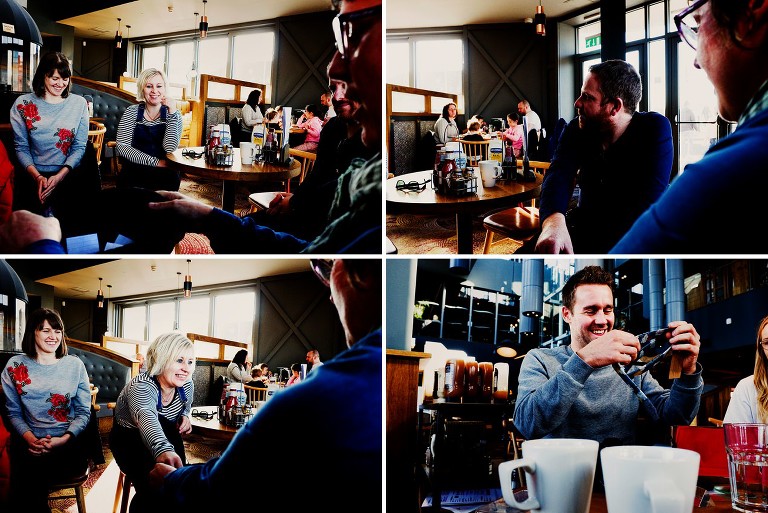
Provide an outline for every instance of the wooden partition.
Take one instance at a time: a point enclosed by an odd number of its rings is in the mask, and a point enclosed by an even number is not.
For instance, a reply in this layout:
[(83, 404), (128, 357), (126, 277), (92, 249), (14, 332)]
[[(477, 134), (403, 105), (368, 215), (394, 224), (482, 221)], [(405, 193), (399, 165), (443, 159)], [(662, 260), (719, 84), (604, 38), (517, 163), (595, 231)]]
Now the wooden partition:
[[(178, 100), (184, 100), (191, 99), (187, 97), (187, 89), (184, 84), (168, 83), (166, 89), (171, 97)], [(123, 76), (121, 75), (119, 80), (118, 87), (135, 95), (137, 91), (137, 78)]]
[(386, 135), (388, 160), (388, 172), (400, 174), (414, 170), (413, 163), (418, 143), (426, 132), (431, 130), (441, 113), (444, 105), (451, 102), (458, 104), (458, 94), (436, 91), (390, 84), (386, 85), (387, 131)]
[(131, 377), (136, 376), (139, 372), (140, 364), (138, 360), (131, 356), (127, 356), (123, 353), (107, 347), (96, 343), (67, 338), (66, 341), (68, 346), (92, 353), (99, 356), (109, 359), (119, 364), (127, 366), (131, 369)]
[(202, 361), (223, 362), (228, 362), (232, 359), (225, 356), (225, 349), (228, 347), (233, 347), (241, 349), (248, 349), (249, 345), (243, 342), (239, 342), (193, 333), (187, 333), (186, 336), (195, 343), (210, 344), (217, 346), (217, 357), (215, 358), (198, 357), (197, 359)]
[(241, 111), (250, 92), (255, 89), (261, 89), (263, 100), (266, 96), (266, 86), (262, 84), (206, 74), (201, 74), (200, 79), (200, 92), (199, 101), (202, 107), (199, 117), (193, 117), (193, 124), (199, 124), (200, 141), (194, 145), (200, 145), (206, 136), (207, 127), (211, 125), (226, 124), (234, 117), (241, 117)]

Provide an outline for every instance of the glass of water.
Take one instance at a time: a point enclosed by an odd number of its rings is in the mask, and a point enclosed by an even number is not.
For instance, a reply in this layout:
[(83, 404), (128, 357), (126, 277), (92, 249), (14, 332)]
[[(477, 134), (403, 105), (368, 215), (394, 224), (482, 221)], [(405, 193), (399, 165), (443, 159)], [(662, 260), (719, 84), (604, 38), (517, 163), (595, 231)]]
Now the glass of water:
[(736, 423), (724, 425), (726, 451), (728, 456), (729, 475), (731, 491), (732, 507), (736, 510), (746, 512), (768, 512), (768, 424), (750, 424)]

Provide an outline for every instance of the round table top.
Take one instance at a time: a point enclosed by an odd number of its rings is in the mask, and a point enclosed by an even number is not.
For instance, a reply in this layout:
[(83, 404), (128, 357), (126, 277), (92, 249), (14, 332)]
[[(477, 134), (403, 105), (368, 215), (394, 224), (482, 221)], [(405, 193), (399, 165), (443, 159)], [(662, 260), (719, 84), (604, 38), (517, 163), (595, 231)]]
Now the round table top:
[(220, 422), (217, 417), (218, 411), (218, 406), (199, 406), (192, 409), (214, 414), (213, 418), (209, 420), (193, 416), (190, 417), (193, 432), (213, 438), (229, 440), (233, 437), (237, 431), (236, 427), (226, 425)]
[(432, 179), (432, 170), (409, 173), (388, 179), (386, 185), (386, 191), (387, 213), (405, 212), (419, 214), (430, 214), (435, 215), (455, 213), (460, 210), (469, 212), (480, 213), (536, 198), (540, 193), (543, 176), (536, 173), (536, 180), (531, 182), (520, 182), (516, 181), (506, 182), (497, 181), (496, 186), (489, 188), (484, 187), (478, 175), (478, 186), (477, 193), (463, 196), (455, 196), (440, 194), (433, 190), (431, 182), (427, 183), (426, 190), (419, 192), (397, 190), (396, 186), (397, 180), (422, 182)]
[(170, 167), (174, 167), (184, 172), (192, 175), (229, 181), (243, 181), (247, 182), (270, 181), (284, 181), (299, 175), (301, 171), (301, 165), (295, 158), (288, 167), (260, 162), (252, 164), (241, 164), (240, 148), (233, 148), (233, 165), (228, 167), (216, 166), (207, 163), (204, 157), (196, 159), (182, 156), (182, 151), (189, 150), (199, 153), (203, 151), (203, 147), (192, 147), (188, 148), (179, 148), (166, 156)]

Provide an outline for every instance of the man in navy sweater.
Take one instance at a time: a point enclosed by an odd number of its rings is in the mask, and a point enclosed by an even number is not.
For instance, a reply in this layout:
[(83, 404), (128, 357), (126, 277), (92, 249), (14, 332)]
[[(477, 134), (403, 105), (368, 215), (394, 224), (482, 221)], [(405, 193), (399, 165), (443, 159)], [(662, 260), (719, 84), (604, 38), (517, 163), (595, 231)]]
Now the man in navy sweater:
[[(622, 60), (611, 60), (591, 66), (575, 104), (578, 116), (565, 128), (542, 187), (540, 212), (542, 232), (536, 244), (536, 251), (542, 253), (605, 253), (619, 240), (637, 218), (661, 195), (668, 185), (672, 166), (673, 150), (670, 123), (664, 116), (653, 112), (635, 112), (642, 95), (641, 78), (631, 65)], [(580, 188), (579, 206), (569, 212), (569, 205), (577, 180)]]

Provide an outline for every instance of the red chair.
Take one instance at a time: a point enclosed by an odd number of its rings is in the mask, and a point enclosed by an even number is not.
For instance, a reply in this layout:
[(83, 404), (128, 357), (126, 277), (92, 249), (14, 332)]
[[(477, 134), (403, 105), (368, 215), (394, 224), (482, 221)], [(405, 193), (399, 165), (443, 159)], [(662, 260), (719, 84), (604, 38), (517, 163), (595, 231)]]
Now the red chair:
[(673, 441), (675, 447), (694, 451), (700, 454), (699, 476), (718, 477), (729, 477), (728, 467), (723, 428), (719, 427), (691, 426), (675, 426)]

